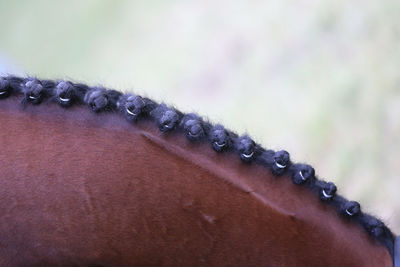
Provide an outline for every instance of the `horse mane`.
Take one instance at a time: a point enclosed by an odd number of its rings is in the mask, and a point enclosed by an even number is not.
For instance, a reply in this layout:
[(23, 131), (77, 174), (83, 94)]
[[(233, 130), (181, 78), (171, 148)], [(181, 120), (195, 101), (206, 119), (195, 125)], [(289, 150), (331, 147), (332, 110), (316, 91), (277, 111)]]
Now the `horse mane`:
[(289, 154), (286, 150), (276, 151), (266, 149), (256, 143), (247, 135), (240, 136), (219, 124), (214, 125), (194, 113), (185, 114), (172, 107), (132, 93), (124, 94), (115, 90), (97, 86), (93, 87), (84, 84), (61, 80), (42, 80), (31, 77), (24, 78), (11, 75), (0, 77), (0, 100), (13, 95), (23, 95), (22, 102), (24, 106), (30, 104), (37, 105), (44, 102), (56, 102), (65, 109), (73, 105), (87, 105), (95, 112), (112, 112), (119, 113), (132, 123), (142, 119), (150, 120), (157, 124), (160, 131), (164, 133), (175, 131), (184, 134), (191, 142), (204, 143), (209, 143), (214, 150), (219, 153), (233, 153), (238, 155), (242, 161), (248, 164), (257, 164), (266, 168), (277, 178), (285, 174), (289, 175), (295, 185), (306, 187), (322, 201), (328, 205), (332, 205), (343, 219), (349, 220), (365, 229), (370, 236), (386, 247), (393, 259), (395, 237), (389, 228), (379, 219), (362, 211), (359, 203), (355, 201), (350, 201), (336, 193), (337, 189), (334, 183), (325, 181), (318, 178), (313, 167), (307, 164), (292, 162)]

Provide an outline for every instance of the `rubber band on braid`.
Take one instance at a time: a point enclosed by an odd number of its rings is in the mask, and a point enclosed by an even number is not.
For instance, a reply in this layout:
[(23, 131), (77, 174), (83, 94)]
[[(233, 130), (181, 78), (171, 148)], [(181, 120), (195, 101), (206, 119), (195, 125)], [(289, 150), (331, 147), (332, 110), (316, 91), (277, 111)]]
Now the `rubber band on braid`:
[(119, 100), (117, 105), (121, 112), (123, 113), (127, 120), (132, 121), (136, 121), (139, 116), (143, 113), (143, 110), (146, 104), (142, 97), (135, 95), (131, 94), (128, 94), (121, 96)]
[(59, 81), (56, 86), (55, 89), (55, 94), (54, 98), (57, 103), (64, 107), (68, 107), (72, 105), (75, 102), (79, 101), (79, 99), (76, 88), (74, 86), (71, 82), (65, 81)]
[(318, 187), (319, 196), (322, 201), (328, 201), (333, 199), (336, 193), (337, 189), (337, 188), (334, 183), (330, 182), (322, 181), (317, 181), (316, 183), (317, 189)]
[(278, 151), (276, 152), (272, 150), (263, 150), (258, 160), (259, 163), (269, 168), (275, 176), (280, 176), (283, 174), (290, 168), (291, 164), (290, 160), (290, 156), (288, 152), (284, 150)]
[(236, 148), (239, 153), (240, 157), (240, 158), (243, 162), (248, 163), (252, 162), (258, 155), (257, 145), (256, 144), (247, 134), (236, 139)]
[(233, 141), (231, 135), (222, 125), (218, 124), (217, 123), (210, 131), (210, 141), (213, 149), (217, 152), (221, 152), (229, 150), (233, 145)]
[(41, 81), (35, 78), (28, 78), (23, 81), (21, 85), (21, 89), (24, 95), (24, 99), (23, 97), (22, 102), (24, 104), (28, 103), (36, 105), (41, 103), (45, 98), (49, 96), (51, 91), (50, 91), (54, 86), (54, 82), (48, 81)]
[(157, 122), (159, 129), (162, 132), (168, 132), (174, 130), (177, 126), (182, 115), (179, 113), (174, 109), (168, 107), (164, 104), (160, 104), (159, 106), (154, 109), (150, 112), (150, 116)]
[(355, 201), (347, 201), (347, 200), (341, 205), (340, 210), (341, 214), (347, 217), (351, 217), (359, 215), (361, 211), (361, 208), (359, 203)]
[(315, 171), (313, 167), (307, 164), (293, 164), (290, 168), (290, 172), (292, 173), (291, 177), (293, 183), (298, 185), (306, 183), (314, 179), (315, 179)]
[(12, 90), (11, 84), (9, 80), (8, 79), (4, 77), (0, 77), (0, 98), (5, 98), (7, 97), (11, 94)]
[(272, 166), (272, 172), (276, 175), (282, 175), (290, 166), (290, 156), (288, 152), (284, 150), (279, 150), (281, 151), (277, 151), (274, 156), (274, 163)]
[(187, 138), (191, 141), (198, 141), (202, 139), (202, 138), (206, 136), (205, 127), (204, 129), (204, 124), (201, 118), (195, 114), (191, 113), (184, 115), (180, 123), (180, 127), (184, 130)]

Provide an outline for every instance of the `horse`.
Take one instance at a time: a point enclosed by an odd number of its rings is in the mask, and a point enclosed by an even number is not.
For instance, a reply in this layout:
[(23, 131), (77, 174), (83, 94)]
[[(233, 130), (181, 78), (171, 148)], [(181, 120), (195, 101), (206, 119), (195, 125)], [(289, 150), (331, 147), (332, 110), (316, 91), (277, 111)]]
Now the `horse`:
[(348, 200), (336, 193), (337, 189), (333, 183), (319, 179), (313, 167), (306, 163), (293, 163), (287, 150), (275, 151), (263, 148), (247, 135), (238, 135), (219, 124), (215, 125), (192, 113), (185, 114), (172, 107), (132, 93), (126, 94), (111, 89), (63, 80), (42, 80), (37, 78), (8, 75), (0, 78), (0, 266), (393, 266), (400, 254), (399, 243), (392, 232), (382, 221), (362, 211), (359, 202)]

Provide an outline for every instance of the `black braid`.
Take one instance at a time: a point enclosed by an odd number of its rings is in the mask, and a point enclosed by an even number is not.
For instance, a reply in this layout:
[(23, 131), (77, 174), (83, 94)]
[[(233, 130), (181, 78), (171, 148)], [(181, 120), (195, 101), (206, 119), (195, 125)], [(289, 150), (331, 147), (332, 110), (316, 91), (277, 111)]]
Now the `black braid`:
[(356, 216), (360, 213), (361, 209), (360, 205), (358, 202), (354, 201), (344, 201), (341, 206), (340, 210), (342, 215), (352, 217), (352, 216)]
[(139, 116), (143, 115), (146, 104), (145, 100), (142, 97), (131, 94), (126, 94), (128, 95), (122, 95), (119, 100), (117, 104), (120, 110), (125, 116), (129, 121), (136, 121)]
[(170, 108), (166, 105), (165, 104), (161, 104), (157, 106), (151, 111), (150, 110), (150, 115), (157, 123), (160, 130), (160, 131), (164, 132), (168, 132), (174, 130), (177, 126), (179, 122), (179, 120), (183, 117), (182, 113), (172, 108)]
[(290, 160), (289, 152), (283, 150), (279, 151), (267, 150), (254, 142), (248, 135), (240, 136), (226, 129), (221, 125), (212, 125), (193, 113), (184, 114), (177, 110), (164, 104), (159, 104), (149, 99), (132, 94), (123, 94), (117, 91), (99, 87), (90, 87), (86, 85), (65, 81), (54, 82), (47, 80), (39, 80), (31, 77), (23, 78), (12, 76), (0, 77), (0, 99), (13, 95), (23, 94), (22, 104), (39, 104), (44, 101), (53, 101), (64, 107), (68, 107), (72, 105), (86, 103), (94, 112), (109, 111), (120, 111), (128, 120), (133, 122), (143, 117), (155, 121), (162, 132), (169, 132), (177, 129), (184, 132), (190, 141), (208, 141), (216, 152), (230, 151), (239, 155), (243, 162), (259, 164), (266, 167), (277, 177), (287, 173), (291, 178), (294, 184), (307, 187), (322, 201), (335, 207), (339, 214), (344, 218), (359, 224), (368, 232), (370, 236), (385, 246), (393, 258), (394, 244), (394, 235), (382, 221), (368, 214), (362, 212), (358, 202), (348, 200), (336, 193), (337, 189), (333, 183), (320, 180), (315, 176), (315, 170), (308, 164), (293, 164)]
[(97, 112), (115, 110), (117, 109), (117, 104), (120, 96), (123, 94), (119, 92), (114, 90), (108, 90), (102, 87), (93, 87), (87, 91), (84, 97), (84, 102), (90, 106), (93, 111)]
[(207, 126), (205, 123), (203, 123), (202, 119), (195, 114), (191, 113), (184, 115), (181, 121), (180, 126), (184, 131), (186, 135), (187, 138), (191, 141), (198, 141), (202, 140), (206, 136)]
[(0, 80), (0, 98), (4, 98), (8, 97), (11, 93), (12, 88), (11, 85), (10, 81), (3, 77), (1, 77)]
[(233, 138), (238, 137), (226, 130), (225, 129), (222, 125), (218, 124), (214, 126), (213, 126), (211, 130), (210, 129), (209, 140), (211, 143), (212, 147), (216, 152), (220, 152), (230, 150), (233, 146)]
[(74, 84), (68, 81), (58, 81), (54, 92), (53, 100), (60, 104), (63, 107), (68, 107), (74, 104), (75, 103), (82, 103), (84, 96), (88, 90), (88, 88), (84, 86), (78, 84)]
[(314, 180), (315, 178), (315, 170), (310, 165), (306, 164), (295, 164), (290, 167), (290, 170), (293, 183), (294, 183), (298, 185), (306, 183), (311, 183), (313, 178)]
[(336, 193), (337, 189), (334, 183), (330, 182), (322, 181), (316, 181), (315, 185), (318, 189), (319, 195), (321, 200), (324, 201), (328, 201), (332, 200)]
[(52, 94), (55, 84), (53, 81), (45, 80), (39, 80), (35, 78), (26, 78), (21, 84), (21, 89), (24, 95), (24, 99), (23, 97), (22, 102), (24, 104), (28, 103), (35, 104), (40, 104), (43, 100), (44, 99), (48, 97)]
[(235, 143), (236, 149), (239, 155), (241, 160), (246, 163), (249, 163), (253, 161), (259, 156), (259, 149), (256, 144), (248, 135), (245, 135), (238, 138), (236, 138), (236, 142)]

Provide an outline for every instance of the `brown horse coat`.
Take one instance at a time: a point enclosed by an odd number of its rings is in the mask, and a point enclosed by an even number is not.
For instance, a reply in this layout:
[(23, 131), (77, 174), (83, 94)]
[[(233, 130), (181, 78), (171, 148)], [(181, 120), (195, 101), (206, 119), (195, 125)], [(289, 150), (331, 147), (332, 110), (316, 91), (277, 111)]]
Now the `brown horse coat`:
[(217, 154), (206, 144), (191, 143), (183, 135), (175, 133), (161, 134), (151, 121), (140, 121), (133, 125), (114, 113), (94, 114), (87, 107), (79, 106), (64, 109), (50, 102), (21, 109), (20, 98), (14, 96), (0, 102), (0, 266), (256, 266), (392, 266), (392, 260), (386, 248), (371, 239), (361, 227), (340, 217), (332, 207), (321, 202), (307, 188), (295, 186), (287, 177), (276, 177), (261, 166), (243, 163), (233, 154)]

